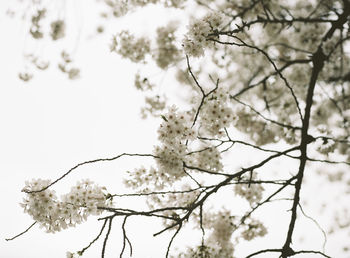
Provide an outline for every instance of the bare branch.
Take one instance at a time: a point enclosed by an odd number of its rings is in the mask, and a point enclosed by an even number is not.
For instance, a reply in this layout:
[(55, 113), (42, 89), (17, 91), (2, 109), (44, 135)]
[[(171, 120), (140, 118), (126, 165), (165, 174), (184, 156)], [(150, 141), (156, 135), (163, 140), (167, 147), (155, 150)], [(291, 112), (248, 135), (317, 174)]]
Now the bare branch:
[(123, 254), (125, 250), (126, 244), (126, 242), (128, 242), (130, 250), (130, 256), (132, 256), (132, 245), (128, 237), (127, 238), (125, 227), (126, 221), (128, 217), (129, 216), (125, 216), (125, 217), (122, 224), (123, 238), (123, 246), (120, 254), (120, 258), (122, 258)]
[(108, 229), (106, 234), (104, 240), (103, 244), (101, 257), (104, 258), (105, 256), (105, 251), (107, 242), (111, 231), (113, 218), (109, 218), (108, 221)]
[(36, 221), (30, 225), (27, 229), (22, 232), (11, 238), (7, 238), (4, 240), (9, 241), (10, 241), (15, 239), (20, 236), (28, 232), (37, 222)]
[(107, 161), (113, 161), (120, 158), (124, 156), (133, 156), (146, 157), (150, 157), (157, 158), (157, 157), (151, 154), (136, 154), (125, 153), (121, 154), (111, 158), (104, 158), (87, 161), (80, 163), (70, 169), (60, 177), (45, 187), (39, 190), (31, 191), (25, 190), (25, 189), (21, 191), (24, 192), (28, 194), (41, 192), (46, 190), (50, 187), (58, 182), (75, 170), (81, 166), (85, 165), (90, 164)]
[(181, 222), (178, 226), (178, 228), (172, 237), (168, 245), (166, 254), (166, 258), (168, 258), (170, 250), (171, 244), (172, 246), (173, 240), (174, 240), (176, 236), (179, 232), (181, 230), (182, 224)]
[(96, 237), (96, 238), (91, 241), (88, 246), (85, 247), (81, 250), (77, 252), (80, 255), (82, 255), (87, 249), (91, 247), (91, 245), (97, 241), (100, 237), (101, 236), (104, 229), (107, 223), (107, 220), (104, 220), (104, 222), (101, 228), (99, 233)]

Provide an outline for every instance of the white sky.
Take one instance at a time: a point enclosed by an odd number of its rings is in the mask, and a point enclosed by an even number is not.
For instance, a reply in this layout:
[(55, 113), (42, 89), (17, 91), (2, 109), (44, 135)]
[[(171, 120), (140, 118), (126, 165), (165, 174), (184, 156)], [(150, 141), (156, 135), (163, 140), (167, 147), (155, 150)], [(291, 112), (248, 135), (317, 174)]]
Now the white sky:
[[(81, 70), (81, 80), (69, 81), (55, 68), (36, 74), (32, 81), (24, 83), (17, 78), (18, 73), (23, 67), (23, 51), (28, 45), (22, 23), (16, 19), (10, 19), (4, 15), (6, 0), (0, 0), (0, 30), (2, 34), (0, 44), (0, 182), (2, 209), (0, 223), (0, 257), (9, 258), (27, 257), (25, 258), (65, 257), (65, 251), (78, 251), (92, 240), (99, 230), (95, 217), (87, 223), (54, 235), (45, 233), (37, 227), (15, 241), (6, 242), (2, 240), (20, 232), (32, 223), (31, 217), (23, 213), (18, 204), (24, 196), (21, 192), (25, 181), (34, 178), (56, 178), (79, 162), (106, 157), (111, 157), (123, 152), (140, 153), (150, 153), (155, 142), (158, 120), (145, 121), (140, 119), (139, 112), (142, 95), (133, 89), (133, 75), (137, 67), (109, 52), (108, 47), (110, 36), (89, 37), (83, 33), (75, 57), (78, 66)], [(125, 170), (135, 168), (141, 162), (146, 160), (125, 158), (111, 163), (91, 165), (78, 169), (68, 178), (60, 182), (55, 189), (65, 191), (80, 178), (90, 178), (110, 189), (112, 193), (120, 193), (124, 190), (121, 184), (121, 176)], [(168, 233), (154, 240), (151, 235), (162, 227), (158, 224), (151, 224), (152, 219), (142, 220), (134, 218), (129, 221), (129, 236), (134, 242), (135, 258), (151, 258), (164, 257), (166, 242), (169, 238)], [(121, 234), (120, 220), (114, 222), (113, 234), (108, 245), (107, 257), (119, 257)], [(115, 23), (115, 33), (123, 26), (132, 26), (144, 32), (153, 22), (145, 16), (139, 19), (123, 20)], [(87, 32), (92, 21), (91, 16), (88, 20), (84, 14), (92, 12), (86, 5), (81, 13), (77, 24), (81, 23)], [(102, 245), (101, 241), (85, 253), (84, 257), (98, 257)], [(314, 241), (317, 247), (322, 239), (316, 229)], [(273, 239), (280, 242), (284, 240), (277, 234)], [(51, 48), (40, 50), (52, 55)], [(273, 223), (276, 214), (270, 213), (270, 219)]]
[[(156, 122), (148, 122), (140, 119), (139, 112), (143, 97), (133, 89), (133, 73), (135, 69), (129, 62), (120, 60), (118, 56), (110, 53), (108, 47), (110, 37), (93, 38), (89, 40), (82, 38), (76, 56), (77, 64), (81, 69), (81, 79), (70, 82), (55, 67), (42, 73), (38, 72), (30, 83), (24, 83), (16, 77), (23, 67), (22, 51), (24, 47), (23, 41), (25, 37), (22, 23), (4, 16), (5, 3), (1, 1), (0, 30), (2, 34), (0, 45), (0, 118), (0, 145), (1, 201), (3, 205), (1, 216), (1, 239), (7, 238), (20, 232), (32, 223), (31, 217), (23, 213), (18, 203), (24, 198), (21, 192), (25, 181), (34, 178), (56, 178), (79, 162), (104, 157), (110, 157), (125, 152), (133, 152), (146, 153), (151, 151), (155, 137)], [(65, 257), (65, 251), (78, 251), (92, 240), (99, 230), (93, 217), (90, 223), (53, 235), (44, 233), (42, 229), (36, 228), (17, 240), (10, 242), (0, 241), (0, 257), (53, 257)], [(108, 186), (112, 193), (120, 193), (120, 175), (129, 164), (129, 170), (136, 164), (134, 160), (126, 159), (120, 162), (85, 167), (76, 171), (73, 175), (60, 183), (57, 189), (69, 190), (70, 186), (81, 178), (92, 178), (102, 185)], [(101, 243), (97, 243), (96, 248), (86, 253), (86, 257), (96, 257), (100, 252)], [(121, 245), (115, 245), (112, 237), (109, 250), (119, 252)], [(121, 237), (120, 227), (115, 223), (115, 238)], [(165, 252), (156, 248), (150, 248), (149, 253)], [(148, 225), (144, 225), (145, 231)], [(149, 233), (153, 232), (150, 227)]]

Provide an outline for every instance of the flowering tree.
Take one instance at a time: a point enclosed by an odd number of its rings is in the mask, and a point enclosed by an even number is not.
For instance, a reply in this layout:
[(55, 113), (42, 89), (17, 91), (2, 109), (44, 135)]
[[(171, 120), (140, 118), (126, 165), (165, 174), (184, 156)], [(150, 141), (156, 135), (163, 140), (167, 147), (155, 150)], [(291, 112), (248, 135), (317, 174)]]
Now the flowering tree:
[[(166, 8), (174, 8), (185, 17), (191, 12), (184, 36), (181, 24), (173, 22), (157, 28), (155, 37), (138, 36), (125, 29), (114, 36), (109, 49), (122, 57), (146, 67), (155, 66), (161, 70), (171, 71), (187, 97), (177, 103), (170, 103), (168, 95), (157, 96), (157, 84), (141, 73), (135, 74), (135, 88), (145, 92), (145, 106), (142, 110), (143, 117), (152, 116), (159, 117), (158, 140), (151, 154), (123, 153), (113, 157), (81, 162), (54, 180), (35, 179), (27, 182), (23, 190), (25, 197), (21, 205), (35, 222), (48, 232), (56, 232), (83, 222), (91, 215), (98, 215), (103, 224), (97, 237), (86, 247), (74, 253), (67, 252), (67, 257), (81, 256), (98, 238), (103, 238), (102, 257), (104, 256), (113, 220), (122, 216), (123, 246), (120, 257), (124, 256), (127, 249), (132, 250), (132, 244), (127, 235), (125, 224), (131, 216), (155, 217), (164, 223), (164, 228), (153, 235), (156, 236), (169, 231), (174, 233), (164, 249), (165, 257), (234, 257), (239, 243), (268, 235), (267, 226), (254, 215), (272, 203), (288, 205), (288, 223), (280, 230), (284, 236), (283, 244), (247, 253), (246, 258), (265, 254), (283, 258), (301, 255), (331, 257), (324, 249), (295, 248), (295, 227), (300, 217), (306, 216), (300, 199), (313, 197), (302, 196), (303, 178), (310, 176), (309, 184), (318, 184), (320, 178), (343, 184), (344, 196), (349, 193), (349, 179), (350, 151), (349, 147), (350, 91), (349, 83), (350, 55), (347, 51), (349, 36), (350, 2), (346, 0), (285, 1), (281, 0), (195, 1), (120, 1), (104, 0), (107, 7), (104, 17), (119, 17), (149, 5), (162, 5)], [(155, 162), (151, 167), (137, 167), (128, 173), (125, 183), (134, 193), (118, 194), (89, 180), (82, 180), (72, 187), (70, 192), (58, 198), (52, 188), (79, 167), (93, 163), (114, 161), (126, 157), (147, 157)], [(172, 243), (184, 227), (193, 227), (202, 234), (196, 245), (178, 252), (172, 251)], [(38, 8), (31, 16), (29, 34), (38, 41), (45, 35), (45, 2), (33, 1)], [(331, 230), (349, 231), (350, 217), (345, 203), (342, 215), (336, 210)], [(134, 198), (146, 198), (149, 210), (137, 210), (119, 206), (117, 198)], [(64, 20), (50, 21), (49, 34), (53, 41), (64, 39), (67, 25)], [(73, 66), (71, 56), (63, 51), (59, 69), (73, 79), (79, 75), (79, 70)], [(241, 205), (240, 209), (228, 209), (212, 201), (224, 191), (224, 201)], [(278, 173), (271, 173), (264, 168), (278, 160), (294, 166), (280, 169)], [(236, 157), (242, 147), (251, 149), (251, 159), (248, 163)], [(44, 69), (49, 65), (30, 55), (29, 60), (39, 69)], [(25, 72), (18, 75), (23, 81), (31, 80), (32, 74)], [(328, 235), (316, 220), (311, 218), (321, 229), (321, 234)], [(98, 27), (98, 32), (102, 32), (104, 27)]]

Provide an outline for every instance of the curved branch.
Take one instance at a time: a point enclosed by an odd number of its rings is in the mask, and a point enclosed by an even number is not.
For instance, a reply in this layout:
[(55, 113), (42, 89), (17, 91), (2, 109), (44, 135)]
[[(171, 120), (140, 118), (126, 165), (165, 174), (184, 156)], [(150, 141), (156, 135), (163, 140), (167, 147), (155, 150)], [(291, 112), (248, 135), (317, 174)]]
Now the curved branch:
[(27, 229), (22, 232), (11, 238), (7, 238), (4, 240), (9, 241), (10, 241), (15, 239), (29, 231), (37, 222), (36, 220), (35, 222), (30, 225)]
[(90, 164), (107, 161), (113, 161), (120, 158), (124, 156), (132, 156), (149, 157), (158, 158), (154, 155), (150, 154), (137, 154), (123, 153), (121, 154), (111, 158), (104, 158), (87, 161), (80, 163), (76, 165), (70, 169), (60, 177), (55, 180), (51, 183), (45, 187), (39, 190), (29, 191), (25, 189), (22, 190), (22, 192), (24, 192), (28, 194), (41, 192), (46, 190), (50, 187), (58, 182), (75, 170), (81, 166), (85, 165)]

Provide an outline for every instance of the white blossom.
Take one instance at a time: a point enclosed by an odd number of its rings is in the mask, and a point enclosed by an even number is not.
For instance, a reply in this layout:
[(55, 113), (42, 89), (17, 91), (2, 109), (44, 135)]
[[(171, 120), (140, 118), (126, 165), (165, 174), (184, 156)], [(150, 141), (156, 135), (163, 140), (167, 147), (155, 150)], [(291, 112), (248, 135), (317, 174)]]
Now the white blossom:
[(21, 204), (25, 212), (32, 216), (35, 221), (39, 222), (41, 226), (45, 228), (47, 232), (51, 232), (53, 233), (65, 229), (69, 226), (74, 226), (86, 220), (89, 215), (98, 215), (103, 212), (100, 208), (109, 206), (111, 204), (107, 202), (104, 192), (105, 188), (94, 185), (92, 181), (84, 180), (78, 182), (76, 186), (72, 187), (70, 192), (62, 196), (59, 200), (54, 191), (49, 189), (42, 191), (40, 190), (50, 184), (50, 180), (34, 179), (26, 183), (24, 190), (27, 192), (34, 191), (41, 191), (39, 192), (28, 193)]
[(111, 46), (111, 51), (114, 51), (121, 55), (122, 57), (130, 59), (133, 62), (139, 62), (144, 61), (144, 60), (146, 56), (150, 51), (150, 43), (148, 39), (144, 37), (142, 37), (136, 38), (135, 36), (124, 30), (116, 35), (113, 39)]
[(198, 57), (204, 55), (204, 49), (210, 46), (213, 46), (213, 42), (210, 40), (216, 38), (215, 34), (220, 28), (223, 23), (224, 17), (219, 13), (211, 13), (201, 19), (196, 20), (192, 20), (188, 27), (188, 32), (185, 36), (183, 42), (183, 46), (185, 53), (191, 56)]
[[(234, 188), (236, 194), (246, 199), (250, 204), (252, 206), (257, 204), (262, 200), (264, 188), (261, 184), (254, 183), (254, 182), (250, 183), (250, 181), (257, 181), (254, 173), (251, 178), (247, 176), (242, 177), (236, 184)], [(245, 181), (241, 183), (240, 182), (240, 181)]]

